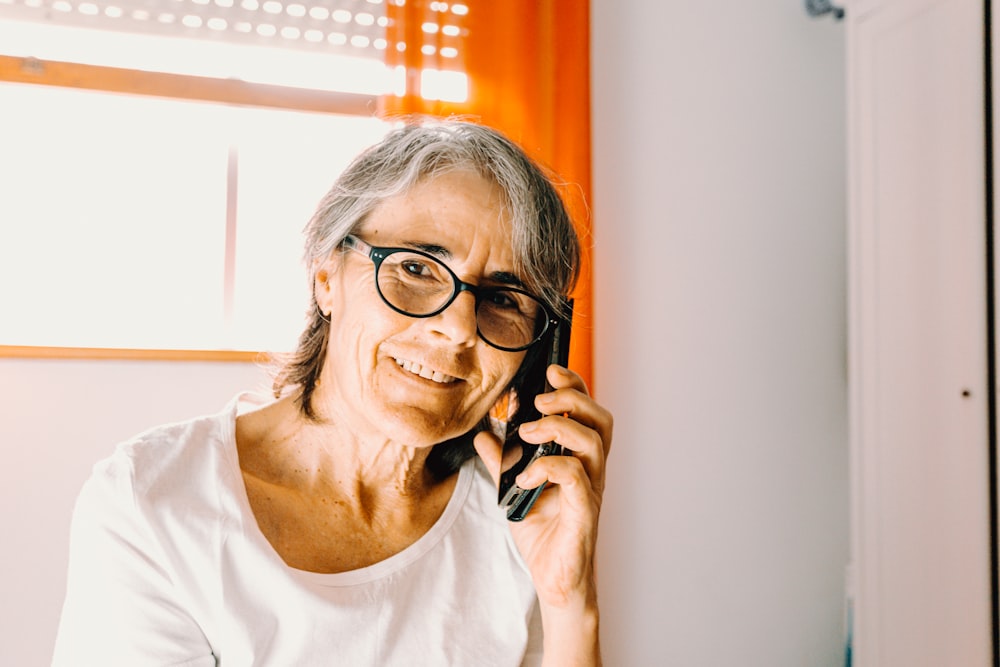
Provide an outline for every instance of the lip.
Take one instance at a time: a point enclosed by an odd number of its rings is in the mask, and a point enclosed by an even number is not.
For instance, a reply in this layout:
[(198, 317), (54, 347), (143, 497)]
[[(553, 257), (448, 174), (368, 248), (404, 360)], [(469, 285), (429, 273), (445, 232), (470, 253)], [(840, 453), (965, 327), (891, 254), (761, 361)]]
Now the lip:
[(442, 386), (447, 386), (458, 382), (460, 378), (453, 376), (433, 367), (431, 364), (424, 364), (401, 357), (392, 356), (392, 360), (402, 371), (412, 376), (426, 380)]

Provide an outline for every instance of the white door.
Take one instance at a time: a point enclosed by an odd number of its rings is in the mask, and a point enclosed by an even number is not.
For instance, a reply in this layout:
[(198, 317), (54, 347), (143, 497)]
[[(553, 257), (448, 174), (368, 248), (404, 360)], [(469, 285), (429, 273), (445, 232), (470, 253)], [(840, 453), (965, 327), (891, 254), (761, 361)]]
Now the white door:
[(992, 664), (987, 338), (983, 0), (875, 0), (847, 5), (848, 73), (848, 114), (852, 551), (855, 667), (985, 667)]

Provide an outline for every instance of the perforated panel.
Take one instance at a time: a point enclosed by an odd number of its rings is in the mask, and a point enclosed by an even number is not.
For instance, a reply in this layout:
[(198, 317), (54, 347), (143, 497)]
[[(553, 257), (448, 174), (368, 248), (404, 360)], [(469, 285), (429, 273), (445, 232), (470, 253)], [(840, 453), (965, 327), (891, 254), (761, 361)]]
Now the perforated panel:
[[(402, 4), (404, 0), (0, 0), (0, 18), (57, 25), (222, 41), (255, 46), (268, 45), (382, 59), (385, 48), (406, 49), (403, 43), (388, 45), (386, 37), (388, 23), (386, 1)], [(441, 38), (458, 36), (460, 29), (457, 23), (469, 10), (461, 3), (430, 2), (431, 19), (424, 23), (421, 32), (428, 40), (418, 47), (423, 51), (439, 49), (442, 56), (452, 58), (458, 56), (457, 41), (441, 47)]]

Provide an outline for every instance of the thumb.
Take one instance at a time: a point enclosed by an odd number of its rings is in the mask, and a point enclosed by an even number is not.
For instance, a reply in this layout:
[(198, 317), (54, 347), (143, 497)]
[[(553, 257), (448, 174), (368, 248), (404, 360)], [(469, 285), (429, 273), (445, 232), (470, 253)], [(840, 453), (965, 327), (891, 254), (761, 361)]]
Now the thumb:
[(502, 447), (500, 441), (495, 434), (488, 431), (482, 431), (474, 437), (473, 444), (476, 451), (484, 463), (494, 482), (498, 484)]

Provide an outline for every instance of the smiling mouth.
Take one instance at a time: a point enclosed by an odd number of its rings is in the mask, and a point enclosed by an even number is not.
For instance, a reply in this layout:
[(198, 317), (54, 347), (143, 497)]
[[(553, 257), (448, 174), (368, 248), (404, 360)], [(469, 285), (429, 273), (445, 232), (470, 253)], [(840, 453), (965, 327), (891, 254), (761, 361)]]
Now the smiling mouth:
[(403, 369), (408, 372), (417, 375), (422, 378), (427, 379), (440, 384), (449, 384), (455, 382), (458, 378), (454, 377), (405, 359), (394, 357), (394, 361)]

